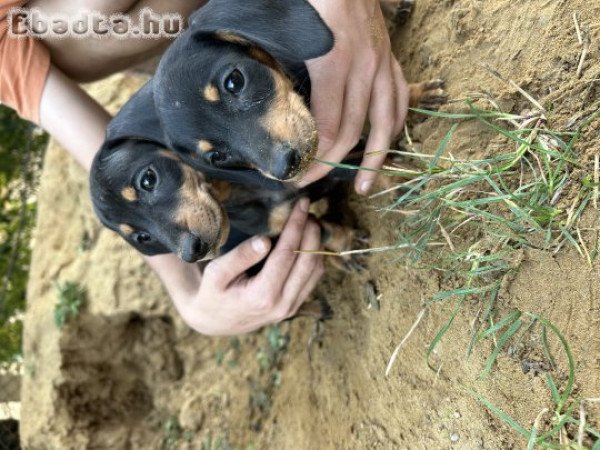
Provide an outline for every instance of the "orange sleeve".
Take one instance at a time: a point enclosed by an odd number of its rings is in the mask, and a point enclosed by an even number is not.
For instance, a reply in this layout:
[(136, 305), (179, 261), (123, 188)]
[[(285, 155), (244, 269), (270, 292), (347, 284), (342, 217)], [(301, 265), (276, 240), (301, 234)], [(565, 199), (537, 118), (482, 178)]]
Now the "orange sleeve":
[(18, 37), (10, 36), (8, 32), (8, 24), (5, 16), (0, 13), (0, 102), (16, 110), (21, 117), (36, 123), (40, 121), (39, 113), (42, 94), (50, 66), (50, 55), (48, 50), (41, 41), (30, 37)]

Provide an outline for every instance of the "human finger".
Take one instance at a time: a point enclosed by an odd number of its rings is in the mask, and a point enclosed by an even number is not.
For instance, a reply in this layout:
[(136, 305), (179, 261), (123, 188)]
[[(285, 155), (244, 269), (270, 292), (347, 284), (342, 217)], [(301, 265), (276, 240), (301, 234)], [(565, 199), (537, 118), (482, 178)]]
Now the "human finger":
[(396, 107), (393, 95), (394, 87), (393, 88), (392, 70), (388, 61), (380, 70), (373, 86), (372, 99), (369, 114), (369, 119), (371, 127), (364, 156), (360, 167), (367, 169), (359, 171), (355, 180), (355, 188), (358, 194), (366, 194), (370, 189), (377, 174), (376, 170), (380, 169), (387, 155), (396, 122)]
[(285, 314), (287, 315), (293, 308), (300, 292), (302, 291), (305, 284), (310, 278), (322, 256), (315, 253), (321, 248), (321, 231), (319, 226), (313, 221), (309, 221), (306, 226), (303, 238), (299, 249), (299, 253), (283, 289), (283, 293), (282, 297), (284, 303), (281, 307), (286, 309)]
[(273, 250), (267, 259), (263, 268), (254, 281), (258, 283), (272, 295), (276, 295), (280, 294), (297, 257), (296, 251), (299, 247), (303, 236), (308, 216), (309, 201), (305, 197), (297, 202), (284, 227), (277, 243)]
[(216, 288), (226, 289), (230, 284), (247, 270), (262, 260), (267, 254), (271, 245), (270, 240), (264, 237), (256, 236), (245, 241), (227, 253), (213, 260), (205, 267), (203, 275), (206, 282), (214, 284)]

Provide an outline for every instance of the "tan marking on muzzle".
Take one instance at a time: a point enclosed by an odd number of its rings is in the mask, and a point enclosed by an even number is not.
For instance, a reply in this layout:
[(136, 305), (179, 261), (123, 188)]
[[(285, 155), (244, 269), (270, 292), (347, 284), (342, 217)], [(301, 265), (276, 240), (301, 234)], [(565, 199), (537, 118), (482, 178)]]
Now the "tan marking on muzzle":
[(260, 122), (261, 126), (268, 132), (272, 139), (289, 145), (301, 153), (301, 166), (299, 172), (305, 169), (315, 155), (318, 144), (318, 135), (315, 122), (301, 96), (296, 92), (290, 79), (282, 73), (276, 70), (270, 69), (275, 86), (275, 95), (267, 112)]
[(220, 94), (218, 88), (213, 84), (209, 84), (204, 88), (203, 92), (203, 96), (205, 100), (212, 103), (216, 102), (220, 100)]
[(122, 197), (126, 200), (130, 202), (135, 202), (138, 198), (136, 190), (131, 186), (129, 186), (124, 188), (121, 192)]
[(178, 205), (174, 217), (174, 221), (178, 226), (202, 239), (211, 248), (206, 258), (211, 258), (216, 256), (219, 248), (226, 242), (229, 231), (229, 224), (227, 216), (223, 208), (210, 192), (210, 186), (206, 182), (203, 175), (189, 167), (183, 165), (183, 182), (178, 194)]
[(200, 152), (205, 153), (213, 149), (213, 145), (207, 140), (199, 140), (197, 147)]
[(127, 236), (131, 235), (134, 231), (133, 227), (127, 224), (120, 224), (119, 226), (119, 230), (123, 235)]

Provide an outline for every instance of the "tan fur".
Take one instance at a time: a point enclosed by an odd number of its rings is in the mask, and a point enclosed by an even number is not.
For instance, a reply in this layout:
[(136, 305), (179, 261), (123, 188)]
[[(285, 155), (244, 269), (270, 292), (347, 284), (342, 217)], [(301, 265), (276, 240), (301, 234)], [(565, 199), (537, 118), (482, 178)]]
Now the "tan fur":
[(424, 87), (423, 83), (410, 83), (409, 86), (409, 106), (414, 107), (418, 106), (420, 100), (424, 92)]
[(203, 96), (205, 100), (212, 103), (216, 102), (220, 100), (220, 95), (219, 91), (215, 85), (213, 84), (209, 84), (204, 88), (203, 92)]
[(258, 47), (251, 47), (249, 50), (249, 54), (252, 58), (273, 69), (281, 71), (280, 66), (274, 58), (270, 54)]
[(283, 74), (277, 70), (270, 69), (275, 85), (275, 96), (267, 113), (261, 120), (260, 124), (269, 134), (272, 138), (281, 142), (287, 143), (301, 152), (302, 160), (301, 170), (309, 164), (317, 150), (318, 142), (318, 136), (313, 118), (300, 95), (294, 91), (292, 82)]
[(133, 202), (137, 200), (138, 198), (136, 190), (131, 186), (129, 186), (124, 188), (121, 192), (122, 197), (129, 202)]
[(208, 185), (204, 180), (202, 175), (189, 167), (182, 166), (184, 180), (178, 195), (178, 207), (173, 220), (177, 225), (203, 239), (210, 246), (211, 251), (207, 254), (207, 258), (216, 257), (218, 248), (226, 242), (229, 231), (229, 224), (227, 216), (222, 207), (211, 194)]
[(280, 234), (284, 227), (290, 214), (291, 214), (292, 208), (290, 203), (284, 203), (277, 206), (272, 210), (270, 212), (269, 216), (268, 225), (269, 231), (271, 235), (276, 235)]
[(327, 222), (322, 222), (321, 225), (327, 232), (327, 239), (323, 241), (323, 245), (327, 250), (335, 252), (341, 252), (351, 250), (353, 239), (354, 241), (354, 230), (343, 226)]
[(225, 181), (215, 180), (211, 180), (211, 186), (212, 190), (215, 197), (220, 203), (226, 202), (231, 196), (232, 192), (232, 188), (230, 183)]
[(127, 236), (131, 235), (134, 231), (134, 230), (130, 225), (124, 224), (122, 224), (118, 226), (120, 231), (123, 235)]
[(213, 149), (213, 145), (207, 140), (200, 140), (198, 143), (198, 149), (200, 152), (205, 153)]
[(236, 34), (230, 32), (224, 31), (219, 31), (215, 33), (215, 34), (218, 39), (228, 42), (241, 45), (248, 45), (248, 41), (242, 37)]
[(162, 157), (168, 158), (179, 162), (180, 161), (181, 161), (179, 157), (174, 152), (164, 149), (162, 150), (160, 150), (159, 153)]

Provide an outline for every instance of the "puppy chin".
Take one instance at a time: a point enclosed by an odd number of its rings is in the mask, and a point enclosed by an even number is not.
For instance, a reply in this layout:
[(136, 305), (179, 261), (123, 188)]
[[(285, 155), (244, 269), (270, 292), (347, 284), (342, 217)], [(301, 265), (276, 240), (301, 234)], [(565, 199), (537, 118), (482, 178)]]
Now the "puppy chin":
[(214, 250), (212, 250), (206, 254), (203, 258), (198, 260), (197, 262), (200, 262), (209, 261), (216, 258), (218, 256), (219, 256), (218, 252)]

